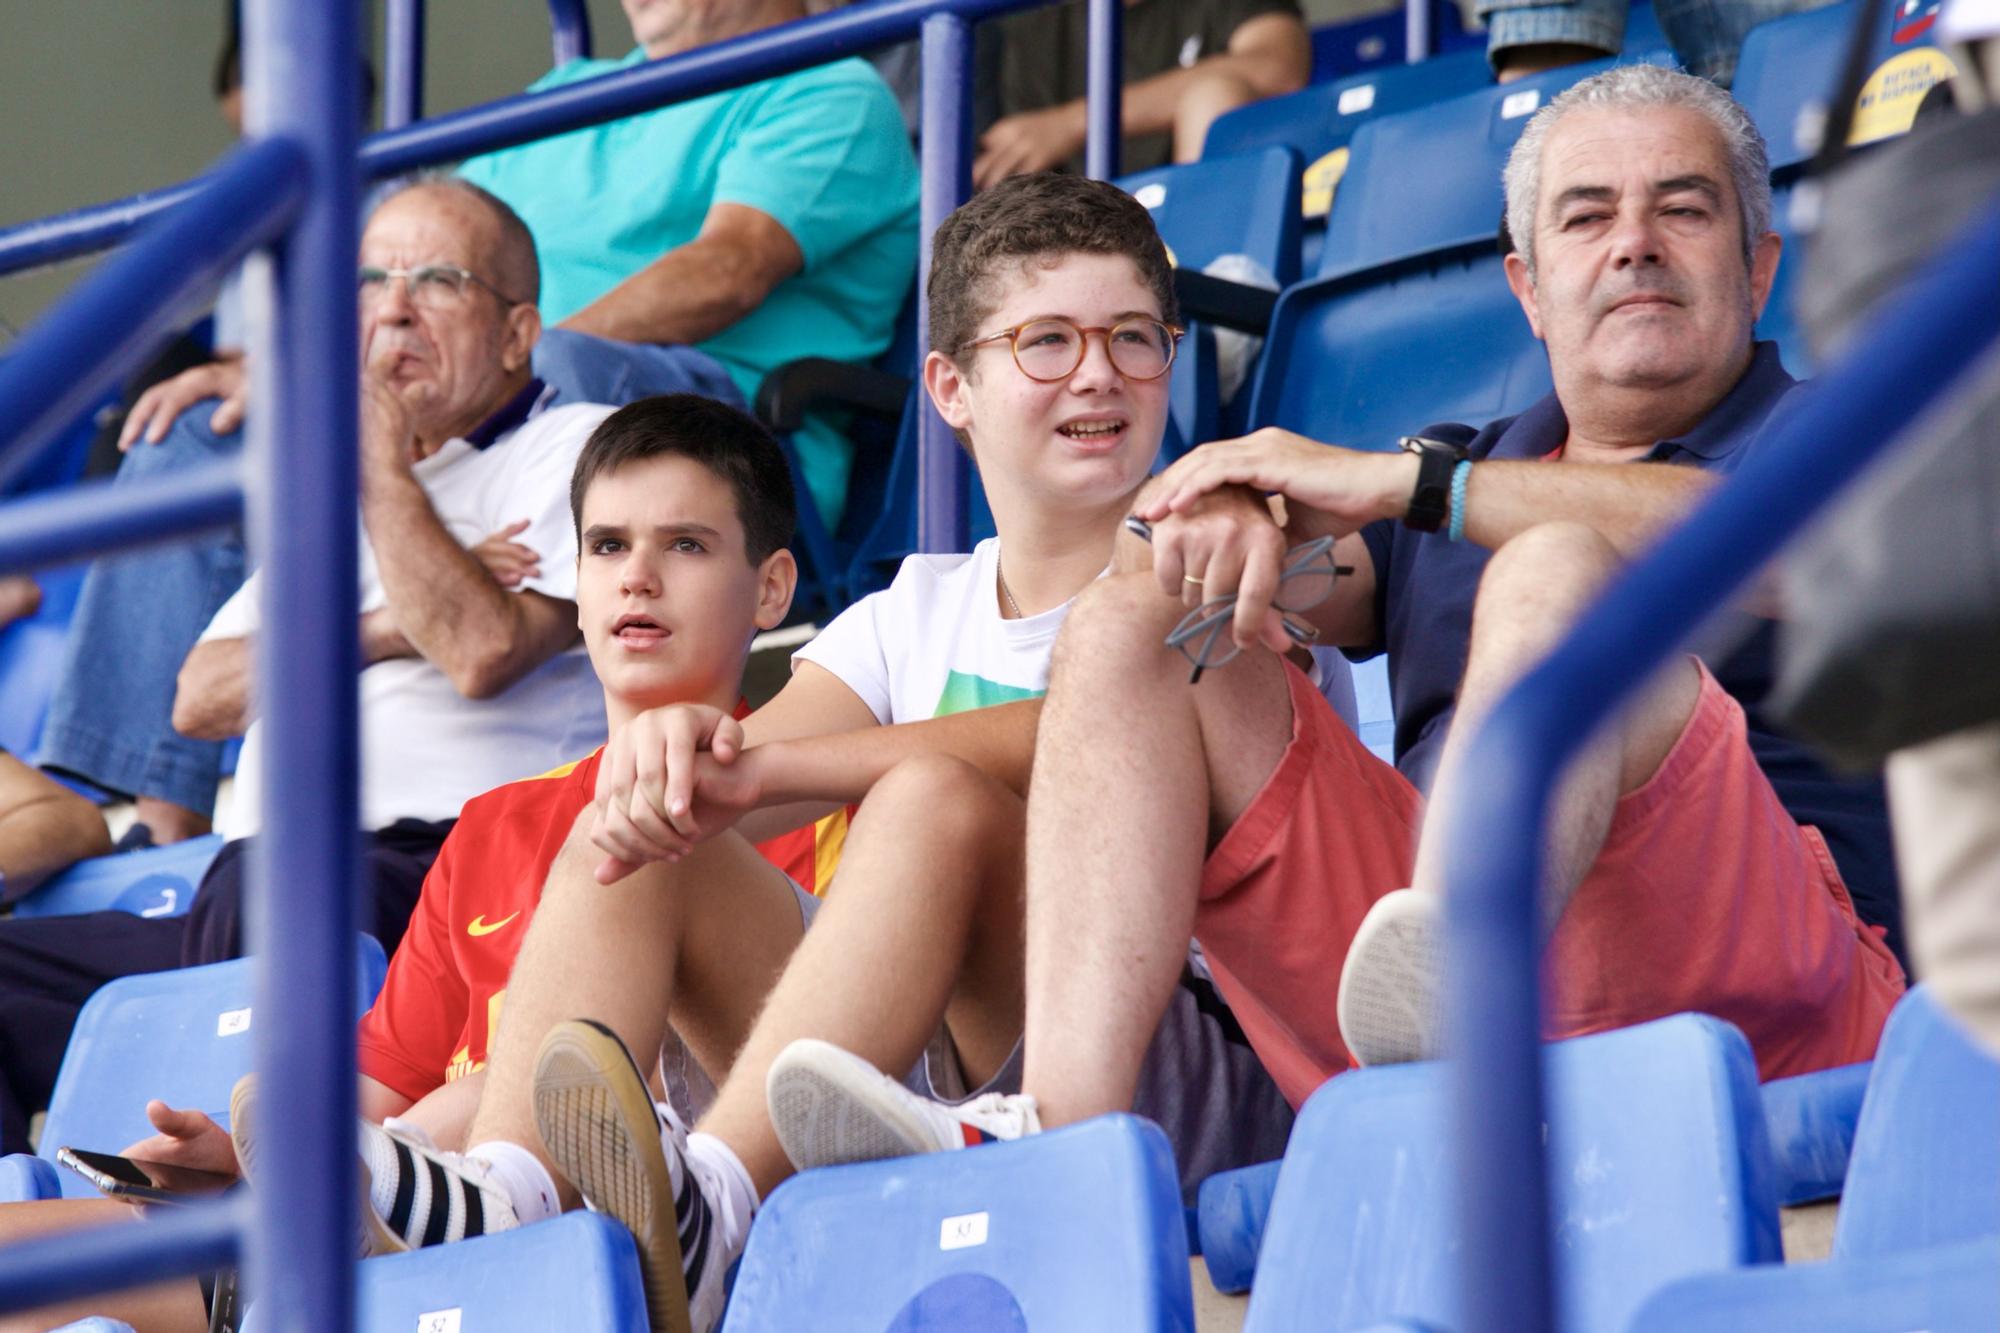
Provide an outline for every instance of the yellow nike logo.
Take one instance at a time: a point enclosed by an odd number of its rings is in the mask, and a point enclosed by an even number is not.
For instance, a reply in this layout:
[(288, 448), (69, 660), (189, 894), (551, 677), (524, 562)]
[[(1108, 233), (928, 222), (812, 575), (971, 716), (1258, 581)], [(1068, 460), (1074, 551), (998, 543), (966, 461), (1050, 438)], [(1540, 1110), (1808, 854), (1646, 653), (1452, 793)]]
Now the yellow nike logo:
[(484, 921), (483, 913), (473, 919), (467, 926), (467, 934), (476, 937), (484, 936), (504, 928), (520, 915), (518, 911), (499, 921), (489, 924)]

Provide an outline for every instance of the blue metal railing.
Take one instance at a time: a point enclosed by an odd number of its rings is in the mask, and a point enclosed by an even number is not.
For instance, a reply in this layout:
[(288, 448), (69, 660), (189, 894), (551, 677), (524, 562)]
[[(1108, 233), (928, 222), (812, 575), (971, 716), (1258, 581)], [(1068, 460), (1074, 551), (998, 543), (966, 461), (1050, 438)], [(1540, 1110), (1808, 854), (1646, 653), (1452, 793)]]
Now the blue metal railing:
[(1543, 1127), (1538, 974), (1542, 839), (1555, 783), (1568, 761), (1710, 614), (1741, 592), (1798, 531), (1934, 402), (1941, 400), (2000, 339), (2000, 197), (1868, 320), (1868, 332), (1831, 366), (1744, 466), (1652, 551), (1622, 572), (1546, 660), (1509, 691), (1469, 745), (1465, 771), (1480, 773), (1480, 795), (1446, 833), (1449, 906), (1447, 1020), (1452, 1038), (1453, 1116), (1467, 1226), (1462, 1265), (1464, 1306), (1480, 1327), (1531, 1332), (1555, 1327)]

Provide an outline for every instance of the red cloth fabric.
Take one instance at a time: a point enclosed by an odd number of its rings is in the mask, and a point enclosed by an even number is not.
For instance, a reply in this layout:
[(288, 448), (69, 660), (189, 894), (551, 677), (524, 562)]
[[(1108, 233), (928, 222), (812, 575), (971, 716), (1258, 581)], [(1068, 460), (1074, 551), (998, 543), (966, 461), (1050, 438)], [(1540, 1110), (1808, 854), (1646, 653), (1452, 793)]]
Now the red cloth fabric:
[[(1546, 952), (1549, 1036), (1577, 1036), (1686, 1011), (1710, 1012), (1745, 1031), (1765, 1080), (1868, 1059), (1906, 981), (1880, 936), (1860, 924), (1823, 838), (1787, 814), (1748, 748), (1742, 709), (1703, 667), (1700, 700), (1679, 740), (1650, 782), (1620, 800), (1600, 856), (1570, 902)], [(1328, 1077), (1354, 1066), (1338, 1032), (1335, 1001), (1340, 967), (1363, 915), (1379, 896), (1410, 883), (1423, 800), (1402, 776), (1367, 750), (1296, 669), (1289, 669), (1295, 734), (1273, 775), (1206, 862), (1195, 928), (1216, 981), (1264, 1064), (1295, 1107)]]
[[(534, 778), (507, 784), (468, 801), (424, 883), (421, 897), (377, 999), (358, 1027), (359, 1071), (416, 1101), (442, 1084), (483, 1068), (504, 1001), (507, 979), (552, 864), (579, 812), (591, 801), (601, 752)], [(809, 825), (760, 845), (760, 852), (809, 891), (815, 890), (816, 830)]]

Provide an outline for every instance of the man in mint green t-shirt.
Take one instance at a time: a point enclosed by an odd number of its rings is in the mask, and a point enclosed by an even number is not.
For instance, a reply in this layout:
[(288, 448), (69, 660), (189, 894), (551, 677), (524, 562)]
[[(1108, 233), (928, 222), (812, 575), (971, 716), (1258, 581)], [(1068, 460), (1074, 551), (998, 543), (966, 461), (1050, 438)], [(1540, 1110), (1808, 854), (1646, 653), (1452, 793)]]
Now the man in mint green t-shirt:
[[(806, 355), (862, 363), (885, 351), (917, 265), (918, 173), (894, 98), (866, 62), (849, 59), (469, 160), (461, 173), (512, 205), (535, 233), (543, 269), (542, 311), (552, 325), (537, 352), (537, 370), (573, 400), (617, 402), (654, 393), (691, 389), (744, 404), (774, 367)], [(622, 0), (640, 46), (621, 60), (573, 60), (536, 82), (531, 92), (565, 85), (803, 17), (799, 0)], [(846, 492), (851, 448), (829, 423), (812, 419), (793, 437), (807, 486), (828, 522), (836, 522)]]

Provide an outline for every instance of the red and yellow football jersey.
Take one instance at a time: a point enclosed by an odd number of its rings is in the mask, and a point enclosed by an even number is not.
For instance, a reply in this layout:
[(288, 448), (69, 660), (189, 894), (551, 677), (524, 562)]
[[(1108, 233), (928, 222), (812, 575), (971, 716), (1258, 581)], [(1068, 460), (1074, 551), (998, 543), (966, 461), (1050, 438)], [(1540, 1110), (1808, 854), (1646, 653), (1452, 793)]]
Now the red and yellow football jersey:
[[(415, 1101), (444, 1083), (484, 1067), (498, 1022), (509, 974), (554, 859), (577, 816), (593, 797), (601, 749), (584, 760), (482, 794), (467, 803), (423, 885), (420, 899), (376, 1002), (359, 1023), (359, 1071)], [(810, 892), (823, 892), (845, 836), (845, 810), (759, 845), (759, 851)]]

